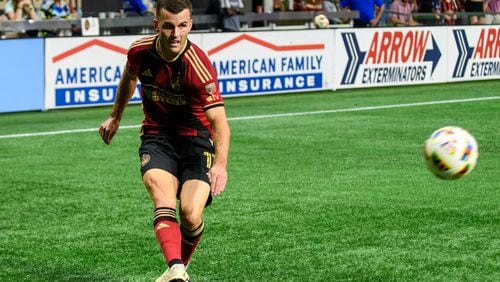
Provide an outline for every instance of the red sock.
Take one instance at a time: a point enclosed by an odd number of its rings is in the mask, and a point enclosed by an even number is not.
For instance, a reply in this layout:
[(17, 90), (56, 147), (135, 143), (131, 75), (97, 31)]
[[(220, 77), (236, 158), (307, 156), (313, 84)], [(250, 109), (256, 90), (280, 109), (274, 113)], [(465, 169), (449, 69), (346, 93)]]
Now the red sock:
[(176, 210), (169, 208), (156, 208), (154, 214), (154, 228), (156, 235), (164, 256), (165, 260), (169, 266), (178, 263), (182, 263), (181, 248), (181, 234), (179, 225), (176, 218)]
[(181, 250), (182, 254), (182, 260), (186, 266), (188, 264), (201, 238), (204, 228), (204, 223), (202, 222), (199, 227), (192, 231), (189, 231), (182, 227), (181, 226), (182, 240), (182, 246)]

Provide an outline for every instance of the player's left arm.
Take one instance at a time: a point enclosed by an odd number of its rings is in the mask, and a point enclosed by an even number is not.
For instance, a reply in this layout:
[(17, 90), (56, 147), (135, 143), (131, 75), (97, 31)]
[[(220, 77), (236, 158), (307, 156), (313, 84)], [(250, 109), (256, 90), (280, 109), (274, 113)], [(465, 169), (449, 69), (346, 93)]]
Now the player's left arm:
[(227, 165), (230, 142), (230, 130), (225, 111), (223, 106), (209, 108), (205, 113), (207, 118), (210, 123), (213, 130), (213, 139), (215, 151), (215, 158), (213, 166), (209, 171), (209, 177), (211, 184), (211, 191), (215, 196), (219, 195), (224, 191), (228, 177), (227, 174)]

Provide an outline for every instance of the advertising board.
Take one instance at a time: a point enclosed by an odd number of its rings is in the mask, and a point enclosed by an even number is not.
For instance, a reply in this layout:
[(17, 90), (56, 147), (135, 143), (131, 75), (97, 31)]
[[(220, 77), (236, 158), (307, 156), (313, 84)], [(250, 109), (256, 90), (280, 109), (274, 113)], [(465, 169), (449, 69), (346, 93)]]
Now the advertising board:
[(44, 49), (44, 43), (43, 39), (2, 39), (0, 42), (0, 59), (1, 63), (0, 72), (0, 80), (2, 87), (0, 94), (0, 112), (11, 112), (22, 111), (43, 110), (44, 106), (43, 101), (44, 94), (43, 90), (44, 80), (44, 75), (43, 71), (44, 65), (43, 57)]
[(447, 56), (446, 51), (447, 45), (447, 27), (434, 27), (430, 28), (421, 27), (415, 28), (359, 29), (336, 29), (336, 47), (334, 63), (336, 76), (336, 88), (352, 88), (420, 84), (443, 82), (447, 81)]
[(242, 96), (278, 93), (304, 92), (318, 90), (333, 89), (333, 30), (305, 30), (303, 31), (285, 31), (242, 33), (224, 33), (204, 34), (203, 39), (203, 47), (207, 52), (218, 74), (220, 90), (223, 96)]
[(450, 81), (476, 80), (493, 79), (500, 79), (500, 28), (497, 26), (469, 26), (467, 27), (460, 27), (450, 28), (448, 34), (449, 40), (448, 53), (449, 59), (448, 64), (448, 75)]

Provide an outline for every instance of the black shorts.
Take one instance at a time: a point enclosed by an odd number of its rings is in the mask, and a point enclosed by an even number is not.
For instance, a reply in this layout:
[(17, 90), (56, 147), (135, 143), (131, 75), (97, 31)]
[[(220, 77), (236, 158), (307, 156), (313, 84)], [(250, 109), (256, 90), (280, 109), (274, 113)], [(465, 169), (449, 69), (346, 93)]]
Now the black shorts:
[(214, 148), (211, 140), (204, 138), (192, 136), (174, 136), (174, 137), (162, 135), (145, 135), (141, 137), (141, 145), (139, 149), (139, 155), (141, 163), (141, 174), (144, 175), (147, 170), (155, 168), (165, 170), (176, 176), (179, 181), (181, 186), (185, 182), (192, 179), (201, 180), (209, 184), (208, 172), (212, 165), (214, 157)]

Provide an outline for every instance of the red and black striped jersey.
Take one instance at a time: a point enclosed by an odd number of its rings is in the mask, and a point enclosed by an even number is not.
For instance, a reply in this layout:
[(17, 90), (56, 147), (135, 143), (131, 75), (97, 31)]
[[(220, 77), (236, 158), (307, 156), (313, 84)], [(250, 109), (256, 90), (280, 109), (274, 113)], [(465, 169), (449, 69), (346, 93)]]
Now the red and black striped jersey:
[(145, 37), (133, 43), (128, 51), (127, 70), (130, 74), (138, 76), (141, 86), (141, 94), (144, 117), (141, 134), (166, 134), (170, 136), (193, 136), (212, 137), (212, 129), (205, 115), (205, 111), (210, 108), (224, 105), (219, 89), (215, 70), (206, 54), (196, 45), (188, 40), (184, 49), (172, 62), (163, 59), (158, 51), (158, 35)]

